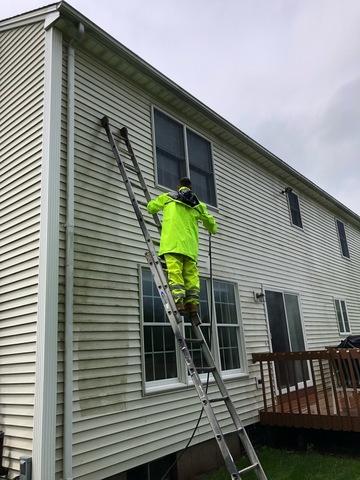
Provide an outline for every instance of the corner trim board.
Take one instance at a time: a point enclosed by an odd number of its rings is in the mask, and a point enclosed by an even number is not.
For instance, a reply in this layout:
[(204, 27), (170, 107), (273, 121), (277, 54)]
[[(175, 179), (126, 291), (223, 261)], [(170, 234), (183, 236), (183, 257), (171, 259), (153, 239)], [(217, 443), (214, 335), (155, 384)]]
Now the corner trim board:
[(62, 61), (62, 35), (58, 30), (51, 28), (45, 32), (44, 89), (43, 132), (41, 182), (39, 261), (38, 312), (37, 329), (34, 422), (33, 461), (33, 479), (55, 480), (56, 416), (57, 384), (57, 340), (58, 316), (59, 238), (60, 166), (61, 112)]

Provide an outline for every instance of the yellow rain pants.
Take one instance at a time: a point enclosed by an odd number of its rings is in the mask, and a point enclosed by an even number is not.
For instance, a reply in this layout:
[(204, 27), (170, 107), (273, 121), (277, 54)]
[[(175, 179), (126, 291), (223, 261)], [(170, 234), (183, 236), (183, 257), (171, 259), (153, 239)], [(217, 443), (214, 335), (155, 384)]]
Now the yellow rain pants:
[(164, 254), (167, 270), (169, 286), (175, 301), (175, 303), (194, 304), (199, 304), (199, 296), (200, 288), (199, 273), (196, 261), (193, 259), (185, 255), (173, 253)]

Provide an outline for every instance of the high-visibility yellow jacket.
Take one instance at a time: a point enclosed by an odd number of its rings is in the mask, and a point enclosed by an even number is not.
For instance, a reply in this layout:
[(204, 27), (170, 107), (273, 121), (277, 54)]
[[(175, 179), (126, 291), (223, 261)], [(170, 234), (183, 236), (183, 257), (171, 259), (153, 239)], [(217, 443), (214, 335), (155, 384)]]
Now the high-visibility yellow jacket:
[(192, 207), (173, 197), (171, 193), (164, 193), (149, 202), (147, 206), (148, 212), (152, 214), (163, 211), (162, 229), (160, 243), (159, 256), (167, 253), (176, 253), (188, 256), (196, 261), (198, 256), (198, 222), (201, 221), (206, 229), (212, 234), (216, 233), (217, 229), (217, 225), (213, 216), (209, 214), (206, 205), (200, 201), (198, 205)]

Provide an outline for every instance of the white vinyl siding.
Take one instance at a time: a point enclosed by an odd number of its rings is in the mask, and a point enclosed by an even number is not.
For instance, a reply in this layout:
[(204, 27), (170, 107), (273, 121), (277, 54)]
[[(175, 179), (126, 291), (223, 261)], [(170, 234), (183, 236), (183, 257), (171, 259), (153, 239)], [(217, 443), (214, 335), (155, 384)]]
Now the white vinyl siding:
[(0, 290), (1, 299), (0, 316), (0, 429), (5, 431), (4, 465), (10, 465), (10, 475), (14, 476), (19, 467), (18, 460), (21, 455), (31, 455), (32, 450), (36, 333), (37, 312), (39, 227), (40, 213), (40, 179), (42, 148), (44, 45), (43, 25), (39, 23), (0, 33), (0, 207), (1, 213), (0, 226), (1, 271)]
[[(115, 129), (124, 125), (128, 127), (131, 140), (152, 195), (160, 193), (155, 187), (151, 111), (156, 100), (89, 55), (78, 52), (76, 65), (75, 186), (75, 314), (74, 478), (84, 480), (96, 479), (100, 474), (108, 476), (180, 449), (190, 436), (197, 418), (198, 400), (193, 389), (182, 389), (143, 397), (143, 367), (141, 360), (139, 265), (145, 265), (143, 239), (100, 121), (104, 114), (108, 115)], [(178, 113), (176, 117), (208, 138), (212, 144), (217, 183), (219, 233), (213, 237), (213, 257), (214, 277), (238, 284), (249, 375), (227, 379), (227, 385), (238, 410), (245, 422), (255, 422), (262, 400), (261, 391), (256, 388), (255, 377), (259, 374), (257, 365), (252, 365), (251, 353), (269, 348), (264, 304), (254, 302), (253, 292), (264, 284), (285, 290), (301, 292), (306, 341), (310, 348), (322, 348), (337, 341), (338, 332), (334, 318), (332, 296), (339, 293), (339, 284), (348, 301), (350, 318), (360, 318), (360, 304), (355, 292), (360, 288), (360, 280), (355, 269), (360, 263), (360, 250), (354, 251), (354, 263), (346, 270), (340, 257), (334, 258), (338, 240), (333, 227), (333, 214), (302, 194), (302, 214), (307, 232), (288, 228), (288, 207), (280, 193), (283, 182), (226, 146)], [(207, 234), (201, 230), (199, 266), (202, 275), (208, 275)], [(211, 437), (205, 420), (196, 441), (202, 441)], [(360, 232), (349, 226), (348, 235), (358, 238)]]

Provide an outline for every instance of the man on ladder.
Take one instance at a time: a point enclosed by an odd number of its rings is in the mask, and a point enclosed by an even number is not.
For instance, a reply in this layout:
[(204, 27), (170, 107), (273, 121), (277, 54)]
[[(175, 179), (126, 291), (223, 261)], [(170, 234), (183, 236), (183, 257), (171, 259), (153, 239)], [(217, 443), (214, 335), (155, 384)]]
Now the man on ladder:
[(163, 210), (163, 217), (160, 244), (158, 255), (164, 257), (167, 269), (168, 281), (177, 309), (182, 316), (186, 311), (192, 320), (196, 319), (198, 315), (199, 296), (200, 288), (199, 273), (197, 265), (198, 251), (198, 222), (201, 221), (210, 234), (215, 234), (217, 230), (217, 225), (213, 216), (209, 214), (206, 205), (198, 200), (197, 196), (192, 191), (192, 185), (189, 178), (182, 177), (176, 192), (164, 193), (149, 202), (147, 206), (148, 211), (151, 215)]

